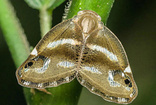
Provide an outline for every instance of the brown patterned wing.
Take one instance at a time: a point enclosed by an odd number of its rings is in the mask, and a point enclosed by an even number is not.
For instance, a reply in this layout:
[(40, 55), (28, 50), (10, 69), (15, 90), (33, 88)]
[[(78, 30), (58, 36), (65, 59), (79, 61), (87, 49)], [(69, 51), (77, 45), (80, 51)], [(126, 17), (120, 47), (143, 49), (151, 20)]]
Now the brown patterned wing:
[(39, 42), (25, 62), (17, 69), (16, 74), (18, 81), (20, 85), (32, 88), (41, 88), (52, 87), (60, 85), (60, 84), (69, 82), (74, 79), (77, 71), (75, 69), (78, 50), (80, 49), (79, 46), (81, 44), (82, 36), (79, 36), (81, 35), (75, 33), (76, 28), (74, 22), (73, 24), (72, 19), (63, 22), (56, 26), (44, 36), (42, 40)]
[(98, 95), (102, 97), (106, 100), (111, 101), (118, 103), (130, 103), (137, 95), (137, 89), (128, 61), (126, 54), (120, 42), (114, 34), (106, 27), (101, 24), (98, 24), (104, 28), (98, 28), (94, 31), (91, 33), (86, 42), (82, 60), (81, 69), (79, 72), (77, 77), (79, 82), (84, 86), (88, 88), (91, 92)]

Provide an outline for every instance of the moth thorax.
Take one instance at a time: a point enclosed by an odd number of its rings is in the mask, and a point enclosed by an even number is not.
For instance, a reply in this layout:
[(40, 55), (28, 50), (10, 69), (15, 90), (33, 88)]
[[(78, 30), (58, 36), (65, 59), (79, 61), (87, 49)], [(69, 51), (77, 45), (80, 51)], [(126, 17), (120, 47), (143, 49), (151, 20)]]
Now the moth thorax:
[(88, 34), (92, 32), (94, 29), (95, 31), (95, 29), (97, 25), (97, 24), (94, 18), (93, 18), (89, 16), (85, 16), (87, 17), (82, 17), (82, 20), (80, 20), (80, 25), (82, 29), (84, 34)]

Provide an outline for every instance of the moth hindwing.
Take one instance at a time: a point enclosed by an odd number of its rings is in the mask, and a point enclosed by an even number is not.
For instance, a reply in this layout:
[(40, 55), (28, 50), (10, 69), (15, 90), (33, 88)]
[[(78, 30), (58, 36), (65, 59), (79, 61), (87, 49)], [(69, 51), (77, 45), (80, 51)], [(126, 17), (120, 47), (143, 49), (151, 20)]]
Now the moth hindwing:
[(120, 42), (114, 34), (105, 26), (103, 24), (99, 15), (92, 11), (85, 10), (78, 12), (77, 16), (76, 16), (59, 24), (53, 28), (44, 36), (31, 53), (25, 62), (17, 69), (16, 74), (19, 84), (26, 87), (34, 88), (38, 88), (55, 87), (61, 84), (70, 82), (76, 77), (80, 84), (87, 88), (91, 92), (100, 96), (106, 100), (118, 103), (126, 104), (132, 102), (136, 97), (138, 92), (137, 87), (133, 78), (132, 72), (130, 68), (126, 54), (123, 47)]

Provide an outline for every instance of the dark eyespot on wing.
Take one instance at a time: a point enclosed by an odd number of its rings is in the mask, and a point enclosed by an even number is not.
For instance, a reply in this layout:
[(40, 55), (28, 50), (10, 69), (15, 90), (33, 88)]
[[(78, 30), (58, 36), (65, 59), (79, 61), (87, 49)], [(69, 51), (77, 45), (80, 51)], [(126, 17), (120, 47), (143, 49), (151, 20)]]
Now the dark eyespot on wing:
[(130, 82), (129, 87), (132, 87), (132, 83), (131, 84)]
[(31, 67), (33, 64), (33, 62), (32, 61), (37, 61), (38, 59), (42, 59), (44, 62), (46, 58), (47, 57), (40, 55), (36, 57), (32, 59), (33, 60), (27, 63), (24, 67), (25, 68)]
[(27, 63), (24, 67), (25, 68), (29, 67), (28, 66)]
[(129, 86), (130, 87), (132, 87), (132, 83), (130, 79), (131, 78), (126, 77), (128, 78), (124, 80), (125, 84)]
[(28, 62), (28, 66), (32, 66), (33, 64), (33, 62)]
[(125, 84), (129, 84), (131, 82), (127, 79), (123, 80), (125, 81)]
[(27, 68), (33, 65), (33, 61), (32, 63), (31, 61), (27, 63), (24, 67), (25, 68)]

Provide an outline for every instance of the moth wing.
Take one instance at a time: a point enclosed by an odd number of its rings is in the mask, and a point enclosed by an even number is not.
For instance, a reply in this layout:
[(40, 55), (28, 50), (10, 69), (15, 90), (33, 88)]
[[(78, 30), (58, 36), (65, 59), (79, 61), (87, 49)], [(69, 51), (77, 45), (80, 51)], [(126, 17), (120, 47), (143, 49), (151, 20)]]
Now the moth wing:
[(76, 74), (75, 67), (77, 57), (77, 53), (76, 52), (77, 48), (75, 46), (79, 44), (82, 39), (82, 37), (77, 34), (75, 34), (75, 30), (77, 30), (74, 23), (73, 24), (72, 19), (66, 21), (61, 23), (56, 26), (44, 36), (31, 53), (30, 55), (24, 63), (17, 69), (16, 74), (19, 84), (20, 84), (27, 87), (34, 88), (41, 88), (52, 87), (60, 85), (60, 84), (69, 82), (74, 79)]
[(132, 73), (130, 69), (126, 54), (120, 42), (117, 38), (107, 27), (103, 26), (105, 28), (97, 30), (92, 33), (91, 34), (87, 40), (86, 45), (84, 52), (84, 54), (82, 60), (82, 64), (81, 68), (82, 68), (78, 73), (77, 78), (80, 83), (84, 86), (88, 88), (91, 92), (98, 95), (102, 97), (106, 100), (111, 101), (118, 103), (130, 103), (137, 95), (137, 88), (133, 78)]

